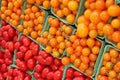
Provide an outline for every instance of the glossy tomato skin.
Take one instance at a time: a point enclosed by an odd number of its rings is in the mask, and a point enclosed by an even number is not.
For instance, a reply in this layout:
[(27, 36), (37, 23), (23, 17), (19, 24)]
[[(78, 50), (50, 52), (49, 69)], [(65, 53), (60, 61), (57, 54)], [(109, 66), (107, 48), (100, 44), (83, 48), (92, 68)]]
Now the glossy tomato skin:
[(31, 42), (31, 40), (29, 38), (25, 37), (23, 39), (23, 45), (25, 46), (29, 46)]
[(45, 52), (47, 51), (40, 51), (39, 55), (40, 53), (40, 57), (41, 56), (44, 58), (46, 58), (50, 55), (47, 53)]
[(16, 53), (17, 58), (20, 59), (24, 58), (24, 53), (19, 51)]
[(85, 80), (85, 78), (83, 77), (76, 77), (72, 80)]
[(84, 76), (81, 72), (75, 71), (74, 72), (74, 76), (77, 77), (84, 77)]
[(50, 56), (46, 58), (46, 63), (47, 65), (51, 65), (53, 62), (53, 57)]
[(19, 50), (24, 53), (28, 50), (28, 48), (22, 45), (23, 46), (20, 46)]
[(32, 50), (28, 50), (28, 52), (27, 50), (24, 56), (24, 60), (26, 61), (31, 58), (32, 58), (33, 54), (33, 51)]
[(32, 50), (34, 53), (33, 54), (34, 56), (38, 55), (38, 54), (40, 47), (36, 44), (34, 44)]
[(46, 65), (46, 61), (42, 56), (38, 56), (37, 59), (39, 64)]
[(62, 71), (57, 70), (54, 74), (54, 80), (61, 80), (62, 78)]
[(22, 45), (21, 42), (15, 42), (14, 47), (14, 49), (19, 50), (20, 46)]
[(34, 77), (37, 79), (41, 77), (41, 76), (38, 72), (34, 72)]
[(54, 59), (54, 63), (56, 66), (60, 66), (61, 64), (61, 60), (59, 59)]
[(44, 66), (39, 64), (38, 63), (35, 67), (35, 71), (39, 73), (43, 71), (42, 70), (44, 69)]
[(49, 72), (47, 75), (47, 80), (53, 80), (54, 72)]
[(16, 33), (14, 29), (12, 28), (11, 27), (8, 31), (8, 35), (11, 37), (14, 37)]
[(73, 78), (73, 76), (74, 70), (71, 68), (69, 68), (66, 72), (66, 77), (69, 78)]
[(0, 46), (3, 48), (5, 48), (6, 41), (5, 40), (1, 40), (3, 41), (0, 41)]
[(3, 34), (3, 39), (6, 41), (10, 41), (11, 40), (10, 36), (9, 36), (7, 31), (4, 31)]
[(42, 78), (46, 78), (48, 73), (50, 72), (50, 69), (47, 67), (43, 69), (41, 76)]
[(33, 70), (35, 66), (36, 61), (34, 59), (31, 59), (27, 60), (27, 65), (28, 69)]
[(85, 80), (93, 80), (90, 78), (85, 78)]
[(11, 52), (15, 51), (14, 50), (14, 43), (11, 41), (10, 41), (6, 43), (6, 48)]

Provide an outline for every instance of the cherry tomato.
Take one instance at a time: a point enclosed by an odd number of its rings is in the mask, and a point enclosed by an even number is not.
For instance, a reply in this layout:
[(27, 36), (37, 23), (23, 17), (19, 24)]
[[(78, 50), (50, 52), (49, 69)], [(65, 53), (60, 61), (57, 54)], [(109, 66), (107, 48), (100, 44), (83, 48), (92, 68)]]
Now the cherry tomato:
[(47, 80), (53, 80), (54, 72), (49, 72), (47, 75)]
[(25, 46), (29, 46), (31, 42), (29, 38), (25, 37), (23, 39), (23, 45)]
[(14, 49), (19, 50), (19, 49), (22, 44), (19, 42), (15, 42), (14, 47)]
[(47, 51), (40, 51), (39, 55), (40, 53), (40, 57), (41, 56), (44, 58), (46, 58), (50, 55), (47, 53), (45, 52)]
[(54, 74), (54, 80), (61, 80), (62, 78), (62, 71), (57, 70)]
[(28, 69), (33, 70), (35, 66), (35, 60), (34, 59), (30, 59), (27, 61), (27, 65)]
[(51, 65), (53, 62), (53, 58), (50, 56), (46, 58), (46, 63), (47, 65)]
[(35, 71), (39, 73), (43, 70), (44, 66), (39, 64), (38, 63), (35, 67)]
[(74, 70), (72, 68), (68, 68), (66, 72), (66, 77), (69, 78), (73, 78), (73, 76)]
[(41, 73), (42, 78), (46, 78), (48, 73), (50, 72), (50, 69), (47, 67), (43, 69), (42, 74)]

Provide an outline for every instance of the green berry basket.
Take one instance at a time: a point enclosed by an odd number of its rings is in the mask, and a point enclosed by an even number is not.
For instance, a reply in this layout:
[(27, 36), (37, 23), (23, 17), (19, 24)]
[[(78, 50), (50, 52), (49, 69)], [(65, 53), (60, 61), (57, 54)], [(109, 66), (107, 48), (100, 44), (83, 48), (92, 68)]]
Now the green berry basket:
[(65, 17), (61, 18), (56, 15), (53, 11), (53, 10), (52, 6), (51, 9), (50, 9), (52, 14), (58, 18), (58, 19), (67, 24), (69, 24), (74, 25), (76, 22), (79, 15), (83, 14), (85, 7), (84, 9), (84, 4), (86, 0), (80, 0), (80, 1), (77, 13), (75, 19), (74, 23), (72, 23), (72, 24), (66, 21)]
[(97, 80), (97, 76), (99, 75), (100, 69), (102, 67), (103, 57), (104, 53), (110, 50), (110, 48), (112, 48), (120, 52), (120, 50), (115, 47), (111, 45), (106, 45), (103, 51), (103, 53), (101, 57), (101, 59), (97, 68), (97, 71), (95, 76), (95, 80)]
[[(48, 18), (54, 18), (60, 20), (54, 16), (50, 15), (49, 15), (46, 20), (45, 22), (45, 26), (42, 31), (41, 36), (42, 36), (44, 32), (49, 30), (50, 26), (50, 24), (48, 22)], [(67, 55), (66, 52), (66, 51), (65, 49), (63, 53), (59, 58), (61, 59), (65, 56)], [(76, 30), (74, 26), (70, 26), (72, 29), (72, 33), (70, 34), (74, 34)], [(43, 44), (41, 44), (41, 47), (44, 51), (46, 46)], [(68, 25), (70, 24), (65, 24)], [(61, 27), (60, 26), (60, 28), (61, 28)], [(68, 36), (69, 36), (69, 35), (68, 34)], [(51, 54), (52, 56), (52, 53)]]

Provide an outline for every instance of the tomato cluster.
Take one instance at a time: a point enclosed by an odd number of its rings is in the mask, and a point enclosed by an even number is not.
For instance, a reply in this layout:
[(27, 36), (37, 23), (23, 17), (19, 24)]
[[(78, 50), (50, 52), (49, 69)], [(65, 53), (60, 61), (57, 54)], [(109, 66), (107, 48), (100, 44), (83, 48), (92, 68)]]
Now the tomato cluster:
[(87, 75), (92, 76), (94, 72), (94, 68), (99, 54), (101, 46), (101, 42), (98, 40), (91, 38), (79, 38), (75, 35), (71, 35), (70, 38), (70, 40), (71, 46), (68, 46), (66, 49), (67, 54), (69, 54), (69, 55), (67, 58), (66, 56), (62, 58), (62, 62), (64, 65), (68, 65), (71, 61), (72, 62), (74, 66), (80, 69), (80, 71), (85, 72)]
[(92, 80), (92, 79), (87, 77), (78, 71), (77, 71), (72, 68), (68, 68), (66, 72), (66, 79), (64, 80)]
[(5, 20), (9, 22), (14, 26), (17, 26), (18, 25), (20, 21), (20, 17), (22, 13), (23, 0), (2, 0), (1, 3), (2, 7), (1, 5), (0, 12), (0, 17)]
[[(119, 21), (120, 23), (119, 17), (120, 19), (120, 6), (114, 3), (116, 2), (113, 0), (86, 0), (84, 5), (85, 5), (86, 10), (84, 12), (82, 16), (81, 14), (77, 20), (77, 31), (78, 31), (77, 33), (79, 37), (87, 37), (89, 34), (89, 37), (94, 38), (96, 38), (98, 36), (102, 36), (106, 35), (111, 39), (109, 40), (114, 39), (115, 39), (115, 42), (120, 39), (117, 38), (119, 37), (115, 37), (116, 36), (120, 33), (117, 32), (116, 34), (116, 28), (118, 32), (119, 28), (117, 27), (120, 26), (120, 25)], [(110, 17), (116, 17), (117, 19), (118, 20), (113, 22), (115, 23), (112, 22), (112, 25), (108, 23), (111, 21), (109, 21)], [(112, 36), (112, 35), (116, 35), (113, 37)]]
[(46, 26), (50, 28), (49, 29), (44, 31), (42, 35), (43, 36), (39, 38), (39, 42), (45, 45), (45, 48), (46, 52), (51, 53), (52, 53), (53, 56), (58, 58), (59, 57), (64, 54), (64, 50), (66, 49), (66, 45), (69, 35), (73, 34), (72, 33), (72, 26), (69, 26), (64, 24), (56, 18), (52, 18), (52, 16), (48, 17), (48, 22), (49, 26)]
[[(9, 80), (32, 80), (31, 74), (30, 76), (28, 73), (24, 72), (19, 69), (15, 68), (11, 68), (10, 70), (9, 68), (7, 75), (8, 75), (7, 78)], [(2, 79), (0, 80), (4, 80), (6, 79)]]
[(102, 80), (100, 79), (105, 80), (111, 80), (109, 79), (115, 80), (119, 80), (120, 78), (120, 55), (119, 51), (115, 50), (115, 49), (110, 47), (110, 49), (103, 54), (103, 62), (102, 62), (99, 74), (97, 77), (97, 80)]
[(28, 35), (29, 35), (33, 38), (35, 39), (39, 38), (42, 31), (44, 21), (45, 13), (45, 12), (40, 9), (36, 6), (31, 4), (27, 4), (26, 7), (25, 11), (24, 9), (24, 14), (21, 15), (22, 20), (22, 24), (21, 24), (17, 26), (17, 30), (20, 32), (23, 32), (23, 34)]
[(61, 80), (62, 79), (63, 71), (64, 66), (61, 64), (60, 59), (56, 59), (51, 56), (51, 55), (44, 51), (40, 51), (39, 56), (37, 56), (37, 61), (39, 62), (35, 65), (35, 69), (34, 76), (37, 80)]

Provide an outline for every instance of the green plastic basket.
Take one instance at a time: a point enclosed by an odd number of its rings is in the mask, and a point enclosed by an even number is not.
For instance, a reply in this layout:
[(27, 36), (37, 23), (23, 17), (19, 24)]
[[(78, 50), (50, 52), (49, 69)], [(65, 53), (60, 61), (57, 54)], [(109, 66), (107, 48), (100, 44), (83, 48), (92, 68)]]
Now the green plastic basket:
[[(49, 17), (55, 18), (57, 17), (55, 17), (51, 15), (49, 15), (46, 20), (45, 23), (45, 25), (41, 33), (42, 36), (44, 32), (49, 30), (50, 25), (47, 20), (48, 20)], [(67, 55), (66, 52), (66, 50), (64, 50), (63, 55), (58, 58), (61, 59), (65, 56)], [(73, 27), (71, 26), (73, 30), (72, 29), (72, 34), (74, 34), (76, 30), (75, 27)], [(40, 45), (43, 50), (45, 50), (45, 45), (42, 44)], [(68, 23), (67, 25), (69, 25)], [(57, 19), (58, 19), (59, 18), (57, 18)], [(52, 56), (52, 53), (51, 54)]]
[(120, 0), (115, 0), (115, 4), (120, 4)]
[(106, 45), (104, 49), (103, 53), (101, 57), (101, 59), (99, 63), (99, 65), (97, 69), (97, 72), (95, 76), (95, 80), (97, 80), (97, 77), (100, 71), (100, 69), (102, 65), (103, 60), (103, 56), (105, 52), (109, 51), (110, 48), (114, 48), (115, 50), (120, 51), (120, 50), (115, 47), (111, 45)]
[(60, 20), (66, 24), (69, 24), (74, 25), (76, 23), (77, 19), (79, 16), (79, 15), (83, 14), (84, 10), (85, 9), (84, 4), (86, 0), (80, 0), (79, 6), (75, 19), (74, 23), (72, 24), (68, 22), (67, 22), (65, 18), (61, 18), (56, 15), (53, 11), (53, 10), (52, 6), (51, 9), (50, 9), (52, 14), (58, 18)]
[[(103, 51), (105, 46), (105, 42), (102, 40), (98, 38), (95, 38), (98, 40), (102, 43), (99, 54), (98, 55), (94, 68), (93, 75), (88, 77), (90, 77), (90, 78), (94, 79), (95, 74), (97, 73), (97, 69), (100, 61), (103, 54)], [(88, 76), (87, 74), (81, 71), (84, 75)], [(71, 63), (72, 65), (73, 67), (73, 63)], [(74, 68), (75, 68), (75, 67), (74, 66)], [(76, 67), (76, 69), (77, 69), (77, 68)], [(79, 69), (78, 68), (78, 70), (79, 70)]]

